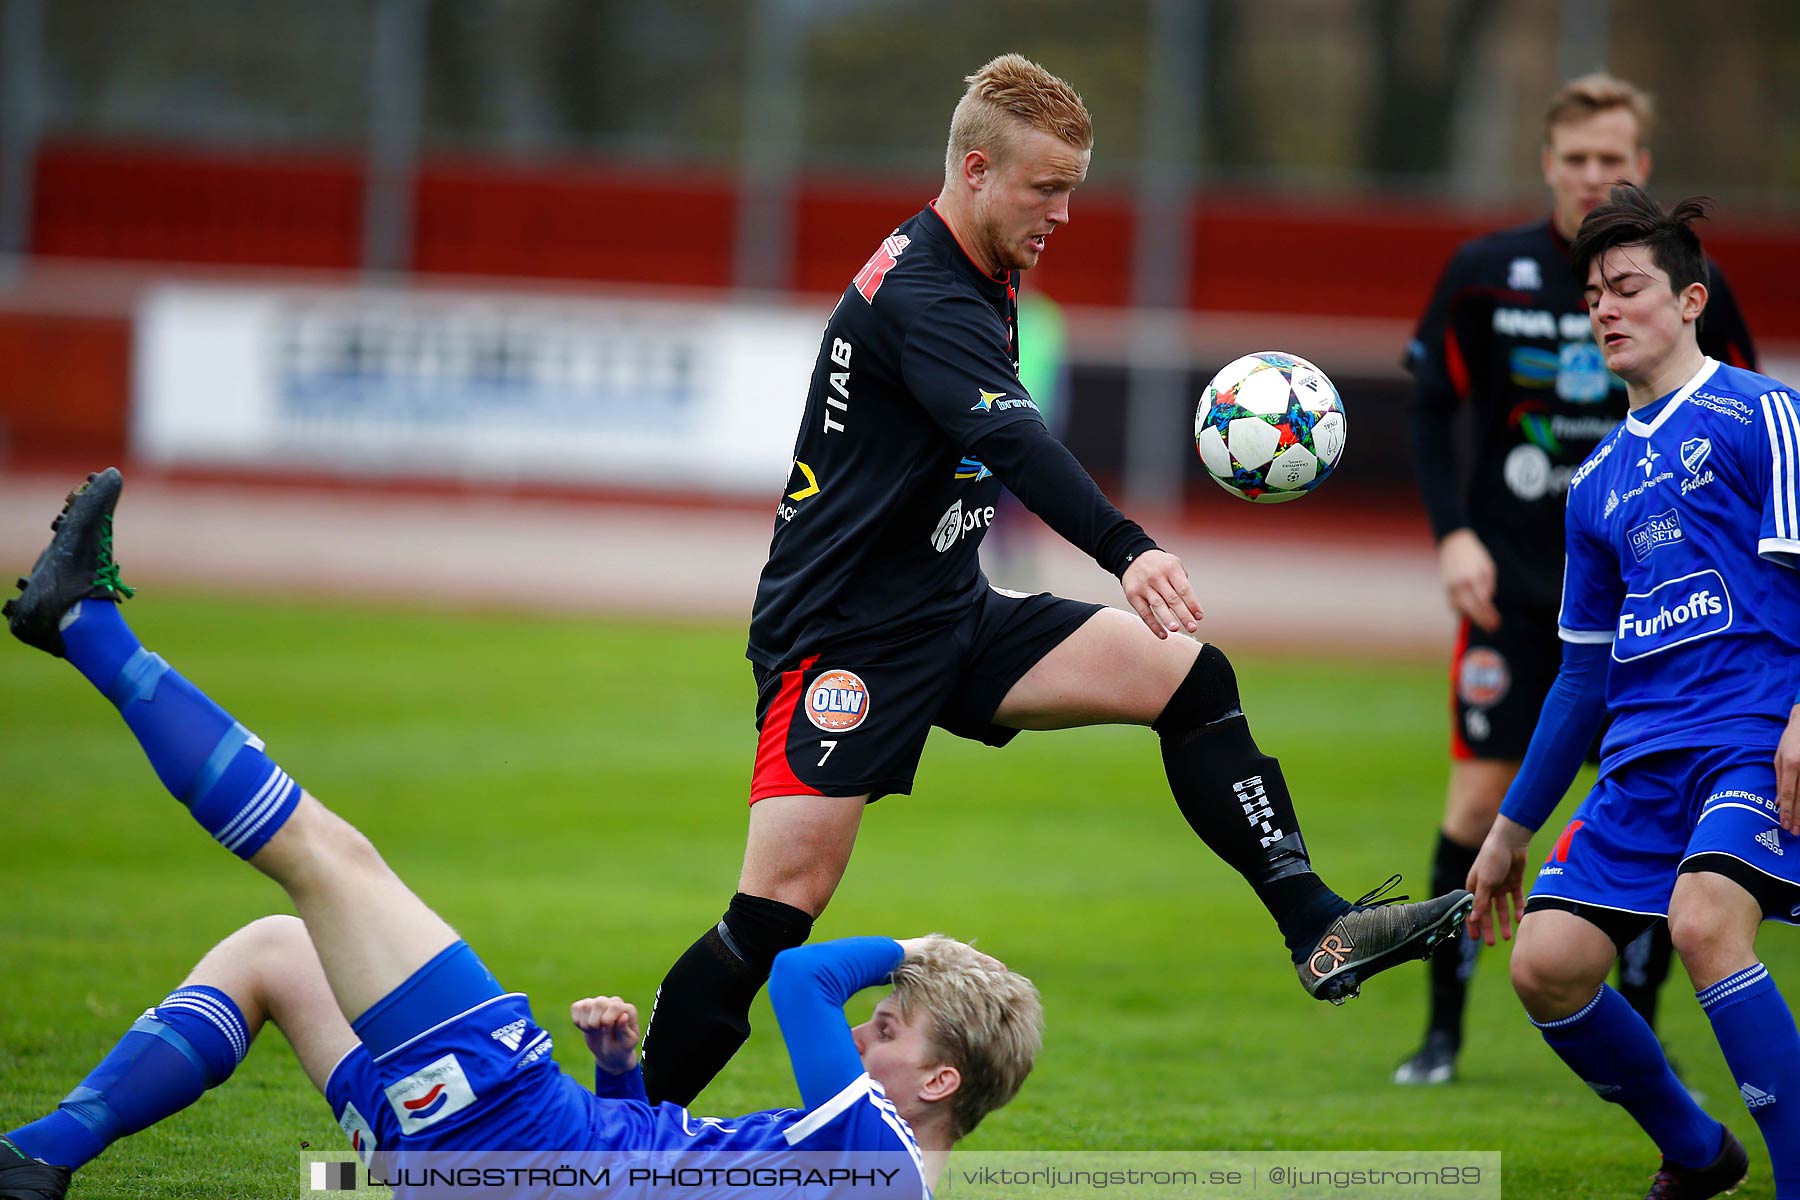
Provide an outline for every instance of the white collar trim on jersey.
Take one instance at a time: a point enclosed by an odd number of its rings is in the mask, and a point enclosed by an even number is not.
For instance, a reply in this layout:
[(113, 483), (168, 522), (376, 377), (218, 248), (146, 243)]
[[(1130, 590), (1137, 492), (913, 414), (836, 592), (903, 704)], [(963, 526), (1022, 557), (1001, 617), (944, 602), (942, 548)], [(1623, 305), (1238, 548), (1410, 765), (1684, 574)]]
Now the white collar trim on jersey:
[(1630, 433), (1647, 438), (1654, 434), (1689, 396), (1717, 370), (1719, 363), (1707, 355), (1697, 372), (1676, 392), (1652, 421), (1647, 424), (1639, 421), (1632, 415), (1627, 416), (1625, 426)]

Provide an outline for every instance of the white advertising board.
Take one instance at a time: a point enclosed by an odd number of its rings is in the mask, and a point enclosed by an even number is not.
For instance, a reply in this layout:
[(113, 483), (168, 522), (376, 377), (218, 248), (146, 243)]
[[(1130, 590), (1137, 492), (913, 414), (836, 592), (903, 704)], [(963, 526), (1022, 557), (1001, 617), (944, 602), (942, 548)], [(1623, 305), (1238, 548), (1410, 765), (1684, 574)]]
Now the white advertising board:
[(275, 466), (349, 474), (564, 483), (751, 496), (771, 496), (787, 476), (797, 426), (826, 314), (825, 310), (400, 290), (260, 289), (183, 285), (152, 289), (138, 309), (132, 437), (134, 455), (166, 466)]

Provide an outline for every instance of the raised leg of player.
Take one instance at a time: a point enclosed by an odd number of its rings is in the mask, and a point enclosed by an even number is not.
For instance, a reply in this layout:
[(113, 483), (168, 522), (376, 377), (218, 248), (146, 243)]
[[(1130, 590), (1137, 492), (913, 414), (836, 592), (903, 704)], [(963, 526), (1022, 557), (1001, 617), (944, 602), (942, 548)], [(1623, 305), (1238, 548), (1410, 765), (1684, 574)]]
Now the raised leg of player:
[(646, 1088), (651, 1099), (689, 1105), (750, 1036), (750, 1005), (767, 980), (777, 953), (805, 942), (815, 918), (823, 912), (847, 868), (868, 797), (814, 796), (765, 797), (751, 807), (745, 857), (737, 891), (719, 923), (700, 937), (673, 965), (661, 983), (641, 1052)]
[(1745, 1102), (1762, 1133), (1771, 1158), (1777, 1197), (1800, 1197), (1800, 1107), (1784, 1098), (1800, 1094), (1800, 1039), (1791, 1010), (1765, 967), (1756, 959), (1755, 938), (1763, 917), (1763, 906), (1737, 882), (1709, 871), (1681, 874), (1670, 905), (1670, 931)]
[(354, 1022), (459, 941), (457, 934), (399, 879), (364, 835), (308, 794), (304, 794), (290, 821), (249, 862), (283, 886), (307, 928), (342, 1012)]
[[(471, 950), (394, 875), (363, 836), (308, 795), (264, 753), (264, 743), (160, 658), (143, 647), (119, 613), (118, 602), (133, 592), (121, 583), (112, 553), (112, 516), (123, 485), (119, 473), (109, 468), (76, 489), (53, 527), (54, 537), (4, 610), (12, 634), (29, 645), (66, 659), (115, 707), (139, 742), (159, 779), (210, 836), (281, 884), (305, 921), (339, 1011), (371, 1053), (377, 1054), (502, 990)], [(164, 1042), (195, 1067), (183, 1086), (193, 1094), (224, 1077), (248, 1044), (248, 1027), (230, 992), (198, 988), (188, 1001), (159, 1008), (188, 1009), (210, 1022), (236, 1055), (230, 1065), (192, 1044), (209, 1036), (195, 1024), (185, 1050), (161, 1032), (186, 1018), (165, 1019), (133, 1039), (127, 1057), (168, 1055), (150, 1042)], [(32, 1170), (30, 1157), (15, 1155), (0, 1170)], [(99, 1070), (103, 1077), (134, 1073), (110, 1059)], [(132, 1108), (154, 1118), (161, 1101)]]
[(1135, 615), (1111, 608), (1097, 613), (1029, 670), (1004, 697), (993, 718), (996, 724), (1023, 729), (1052, 729), (1108, 723), (1153, 725), (1161, 737), (1166, 776), (1183, 817), (1214, 853), (1245, 876), (1278, 923), (1293, 955), (1304, 954), (1328, 925), (1351, 906), (1323, 885), (1309, 865), (1291, 800), (1277, 760), (1261, 754), (1249, 732), (1230, 665), (1218, 648), (1183, 638), (1157, 639)]
[(992, 717), (996, 724), (1026, 730), (1049, 730), (1103, 724), (1153, 725), (1192, 670), (1203, 644), (1184, 637), (1156, 638), (1133, 613), (1109, 608), (1097, 612), (1028, 670), (1005, 695)]
[(1620, 1105), (1644, 1128), (1668, 1162), (1690, 1170), (1704, 1168), (1718, 1157), (1726, 1138), (1724, 1126), (1701, 1110), (1671, 1070), (1657, 1038), (1640, 1016), (1605, 981), (1618, 951), (1611, 938), (1596, 925), (1566, 910), (1544, 909), (1528, 912), (1521, 922), (1511, 960), (1511, 980), (1530, 1017), (1551, 1049), (1603, 1100)]
[(145, 651), (112, 601), (85, 598), (61, 630), (66, 656), (121, 712), (165, 786), (212, 836), (283, 886), (307, 923), (342, 1009), (354, 1019), (458, 939), (454, 932), (395, 876), (365, 837), (310, 796), (264, 753), (262, 742), (158, 656)]
[(1139, 620), (1119, 610), (1101, 610), (1037, 662), (1003, 697), (992, 718), (996, 724), (1024, 729), (1049, 729), (1101, 723), (1149, 724), (1159, 735), (1166, 777), (1181, 813), (1207, 846), (1245, 878), (1278, 924), (1304, 988), (1316, 998), (1340, 1002), (1357, 994), (1361, 981), (1401, 961), (1427, 955), (1467, 911), (1471, 897), (1460, 889), (1431, 901), (1407, 906), (1378, 898), (1388, 885), (1352, 904), (1325, 886), (1312, 868), (1280, 765), (1257, 747), (1241, 707), (1236, 676), (1227, 657), (1217, 647), (1180, 638), (1159, 639)]
[(79, 1169), (117, 1140), (176, 1113), (228, 1078), (266, 1021), (278, 1024), (313, 1083), (322, 1091), (332, 1066), (356, 1044), (356, 1037), (336, 1003), (302, 922), (291, 916), (271, 916), (237, 930), (208, 952), (175, 990), (136, 1021), (119, 1042), (51, 1114), (5, 1134), (23, 1155), (64, 1169)]

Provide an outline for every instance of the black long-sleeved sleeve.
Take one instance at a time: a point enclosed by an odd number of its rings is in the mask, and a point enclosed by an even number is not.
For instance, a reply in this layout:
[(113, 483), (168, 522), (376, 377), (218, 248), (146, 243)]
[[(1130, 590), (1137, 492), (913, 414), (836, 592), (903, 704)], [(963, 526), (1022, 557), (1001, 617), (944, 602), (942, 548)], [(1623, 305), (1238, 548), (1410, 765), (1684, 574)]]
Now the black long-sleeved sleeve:
[(1136, 557), (1158, 546), (1137, 523), (1126, 517), (1108, 499), (1067, 448), (1037, 420), (1019, 420), (1000, 425), (976, 440), (969, 449), (1034, 513), (1063, 538), (1087, 554), (1116, 577), (1122, 575)]
[(1408, 411), (1413, 459), (1418, 486), (1435, 538), (1440, 540), (1452, 532), (1469, 524), (1460, 473), (1442, 466), (1456, 461), (1453, 424), (1457, 400), (1452, 392), (1447, 405), (1442, 397), (1430, 395), (1430, 385), (1420, 381), (1415, 383)]
[(1466, 245), (1446, 266), (1409, 343), (1402, 363), (1414, 379), (1408, 410), (1415, 476), (1436, 539), (1469, 525), (1462, 473), (1451, 468), (1457, 461), (1453, 435), (1454, 418), (1465, 397), (1467, 385), (1466, 348), (1459, 345), (1455, 311), (1469, 280), (1470, 251)]

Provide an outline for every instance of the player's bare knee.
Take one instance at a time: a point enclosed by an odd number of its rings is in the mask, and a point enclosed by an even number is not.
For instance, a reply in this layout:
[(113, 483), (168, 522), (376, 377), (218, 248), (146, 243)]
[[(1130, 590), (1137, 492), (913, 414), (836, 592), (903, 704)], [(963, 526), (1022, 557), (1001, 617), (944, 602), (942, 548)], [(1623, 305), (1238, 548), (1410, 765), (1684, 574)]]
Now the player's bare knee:
[(273, 989), (270, 985), (276, 983), (292, 971), (296, 963), (305, 961), (313, 955), (310, 938), (303, 921), (291, 914), (271, 914), (252, 921), (239, 929), (229, 940), (257, 993), (267, 996)]
[(803, 851), (799, 854), (785, 853), (778, 855), (747, 855), (738, 885), (738, 891), (801, 909), (816, 918), (824, 911), (842, 877), (845, 862), (834, 853), (808, 854)]
[(325, 879), (342, 879), (347, 875), (393, 874), (371, 841), (359, 830), (307, 794), (287, 827), (250, 861), (276, 876), (291, 893), (296, 889), (305, 890)]
[(745, 894), (775, 901), (802, 910), (816, 919), (822, 914), (834, 894), (840, 875), (820, 872), (793, 872), (776, 876), (764, 874), (755, 876), (747, 873), (739, 880), (739, 891)]
[(331, 835), (331, 847), (336, 863), (341, 867), (362, 873), (392, 874), (391, 870), (374, 845), (362, 832), (348, 823), (340, 820), (339, 826)]
[(241, 927), (235, 936), (243, 939), (248, 947), (260, 954), (284, 955), (291, 954), (309, 942), (306, 926), (300, 918), (291, 914), (271, 914), (256, 919)]
[(1455, 844), (1473, 849), (1479, 848), (1493, 824), (1499, 807), (1497, 803), (1490, 809), (1484, 806), (1451, 807), (1446, 813), (1442, 828), (1444, 835)]
[(1524, 942), (1516, 947), (1510, 961), (1510, 978), (1513, 987), (1531, 1018), (1539, 1021), (1559, 1019), (1571, 1015), (1592, 999), (1599, 984), (1589, 973), (1559, 954), (1553, 946), (1539, 949)]
[(1546, 990), (1546, 978), (1531, 954), (1516, 946), (1509, 960), (1509, 978), (1515, 992), (1528, 1008), (1543, 998)]
[(312, 954), (311, 941), (305, 924), (299, 917), (289, 914), (272, 914), (256, 919), (238, 931), (246, 939), (247, 947), (257, 960), (279, 966), (293, 963), (299, 957)]
[(1687, 871), (1678, 877), (1669, 908), (1670, 940), (1692, 976), (1697, 980), (1721, 978), (1755, 962), (1755, 937), (1763, 916), (1762, 903), (1738, 881), (1708, 869)]
[(1672, 905), (1669, 915), (1669, 928), (1671, 943), (1690, 971), (1703, 969), (1703, 964), (1713, 956), (1718, 931), (1710, 925), (1708, 912), (1705, 905)]

